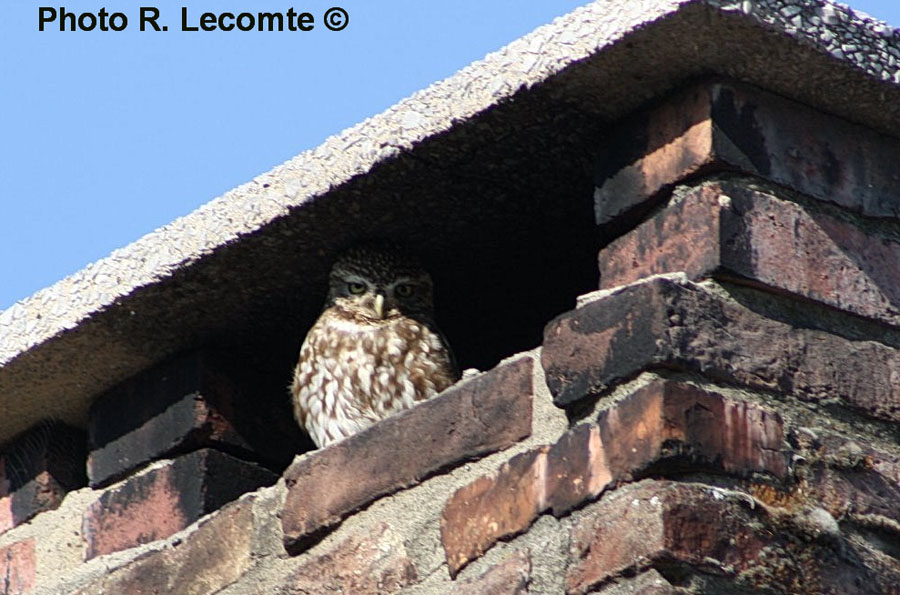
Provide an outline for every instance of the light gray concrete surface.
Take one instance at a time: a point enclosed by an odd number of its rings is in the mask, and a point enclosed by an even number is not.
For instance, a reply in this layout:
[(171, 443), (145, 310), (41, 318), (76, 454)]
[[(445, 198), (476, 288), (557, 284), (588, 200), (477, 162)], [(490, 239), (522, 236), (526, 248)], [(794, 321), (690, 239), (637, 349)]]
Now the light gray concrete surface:
[[(261, 366), (254, 358), (287, 369), (304, 329), (318, 308), (324, 271), (336, 251), (366, 237), (400, 236), (433, 264), (433, 273), (448, 285), (480, 281), (479, 273), (458, 271), (488, 250), (498, 259), (532, 245), (535, 254), (569, 254), (592, 230), (571, 231), (571, 216), (580, 215), (580, 193), (591, 184), (590, 162), (606, 124), (689, 79), (717, 74), (746, 81), (900, 137), (900, 32), (837, 4), (808, 0), (645, 0), (630, 2), (598, 0), (538, 29), (515, 42), (292, 159), (0, 313), (0, 444), (46, 415), (83, 425), (91, 399), (121, 380), (174, 353), (201, 345), (217, 345), (234, 353), (235, 360)], [(535, 221), (558, 220), (538, 230), (556, 239), (543, 245), (534, 239)], [(535, 313), (535, 324), (560, 308), (555, 304)], [(464, 320), (467, 311), (449, 308), (451, 320)], [(460, 343), (477, 333), (462, 327)], [(497, 277), (486, 261), (483, 279)], [(506, 350), (508, 354), (537, 343)]]

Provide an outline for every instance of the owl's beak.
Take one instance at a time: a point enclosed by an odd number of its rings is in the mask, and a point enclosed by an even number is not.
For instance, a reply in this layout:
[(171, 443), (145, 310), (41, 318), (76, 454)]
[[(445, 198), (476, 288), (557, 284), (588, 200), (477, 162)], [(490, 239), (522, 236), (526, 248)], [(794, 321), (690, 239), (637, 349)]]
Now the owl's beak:
[(384, 316), (384, 295), (379, 293), (375, 295), (374, 309), (378, 318), (383, 320)]

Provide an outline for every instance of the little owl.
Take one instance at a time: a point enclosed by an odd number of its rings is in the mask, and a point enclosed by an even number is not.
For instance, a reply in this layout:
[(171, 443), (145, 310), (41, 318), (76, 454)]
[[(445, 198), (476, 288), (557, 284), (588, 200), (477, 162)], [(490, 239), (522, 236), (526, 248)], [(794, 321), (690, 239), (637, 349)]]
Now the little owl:
[(351, 249), (335, 262), (329, 276), (329, 290), (323, 312), (309, 331), (301, 347), (291, 389), (295, 416), (319, 448), (365, 429), (378, 421), (435, 395), (454, 383), (458, 375), (453, 357), (443, 336), (433, 322), (433, 289), (431, 277), (413, 258), (390, 246), (370, 245)]

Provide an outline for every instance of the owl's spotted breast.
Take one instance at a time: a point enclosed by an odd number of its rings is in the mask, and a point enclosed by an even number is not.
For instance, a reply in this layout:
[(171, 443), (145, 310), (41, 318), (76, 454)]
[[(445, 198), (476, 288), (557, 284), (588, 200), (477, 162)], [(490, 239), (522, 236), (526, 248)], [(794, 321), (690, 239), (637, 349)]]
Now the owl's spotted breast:
[(325, 311), (309, 332), (301, 348), (299, 362), (296, 368), (292, 387), (295, 415), (318, 446), (322, 447), (360, 431), (380, 420), (441, 392), (455, 381), (457, 375), (450, 353), (440, 334), (430, 329), (427, 324), (404, 317), (397, 317), (375, 323), (359, 322), (342, 314), (339, 310), (331, 309)]

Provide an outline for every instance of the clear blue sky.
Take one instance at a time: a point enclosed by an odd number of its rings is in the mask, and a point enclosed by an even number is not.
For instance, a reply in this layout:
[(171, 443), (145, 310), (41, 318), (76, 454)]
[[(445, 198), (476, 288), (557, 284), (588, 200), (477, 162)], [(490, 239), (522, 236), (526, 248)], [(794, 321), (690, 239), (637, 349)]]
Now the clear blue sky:
[[(126, 30), (59, 32), (56, 22), (38, 32), (38, 1), (4, 0), (0, 15), (0, 310), (172, 220), (371, 115), (581, 4), (588, 0), (306, 0), (300, 3), (263, 1), (99, 2), (74, 1), (62, 4), (70, 12), (122, 11), (129, 18)], [(315, 15), (315, 28), (308, 32), (179, 32), (182, 4), (195, 24), (202, 12), (284, 10), (292, 6)], [(853, 0), (849, 5), (900, 27), (900, 3), (896, 0)], [(139, 5), (157, 6), (169, 32), (139, 32)], [(321, 24), (324, 11), (337, 4), (350, 14), (350, 26), (336, 33)]]

